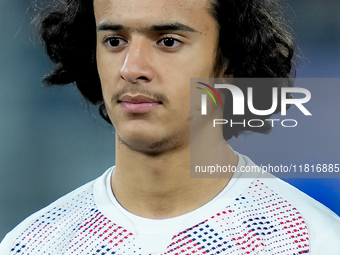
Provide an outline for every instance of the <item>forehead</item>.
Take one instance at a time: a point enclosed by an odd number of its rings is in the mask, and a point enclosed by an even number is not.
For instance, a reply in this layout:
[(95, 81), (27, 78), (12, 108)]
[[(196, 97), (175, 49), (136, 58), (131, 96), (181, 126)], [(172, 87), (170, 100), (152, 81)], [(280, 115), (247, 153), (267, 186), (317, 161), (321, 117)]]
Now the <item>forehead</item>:
[(117, 23), (123, 23), (128, 26), (135, 27), (140, 27), (142, 26), (165, 22), (180, 22), (195, 27), (211, 25), (212, 18), (209, 13), (209, 8), (210, 0), (94, 0), (94, 8), (97, 25), (105, 21)]

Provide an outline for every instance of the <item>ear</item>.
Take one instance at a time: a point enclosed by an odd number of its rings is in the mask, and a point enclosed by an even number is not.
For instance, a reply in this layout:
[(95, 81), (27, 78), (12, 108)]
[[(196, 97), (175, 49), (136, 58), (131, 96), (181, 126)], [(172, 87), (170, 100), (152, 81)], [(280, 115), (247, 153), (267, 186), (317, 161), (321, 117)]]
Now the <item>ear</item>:
[(234, 75), (234, 71), (236, 70), (229, 68), (229, 60), (225, 60), (225, 62), (223, 66), (223, 78), (230, 78), (232, 79)]
[(229, 79), (233, 79), (234, 78), (233, 73), (229, 74), (224, 74), (223, 78)]

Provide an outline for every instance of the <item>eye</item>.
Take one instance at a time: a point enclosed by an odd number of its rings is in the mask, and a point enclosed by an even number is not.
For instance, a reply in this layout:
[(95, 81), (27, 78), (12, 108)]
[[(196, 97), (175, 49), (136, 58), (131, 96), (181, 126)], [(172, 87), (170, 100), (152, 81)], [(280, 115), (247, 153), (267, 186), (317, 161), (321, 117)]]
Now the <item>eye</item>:
[(179, 46), (183, 44), (182, 42), (176, 39), (168, 37), (167, 37), (165, 38), (164, 38), (159, 41), (158, 42), (159, 45), (164, 46), (170, 48), (174, 48)]
[(116, 48), (127, 43), (126, 41), (121, 38), (117, 37), (109, 37), (111, 38), (107, 38), (104, 42), (108, 47), (112, 48)]

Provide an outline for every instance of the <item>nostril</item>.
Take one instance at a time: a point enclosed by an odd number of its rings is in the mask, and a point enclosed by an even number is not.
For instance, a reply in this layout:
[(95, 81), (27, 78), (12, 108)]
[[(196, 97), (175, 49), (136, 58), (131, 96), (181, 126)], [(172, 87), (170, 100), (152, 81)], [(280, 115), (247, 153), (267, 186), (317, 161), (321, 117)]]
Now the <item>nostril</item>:
[(143, 76), (139, 76), (141, 77), (138, 77), (138, 79), (145, 80), (147, 81), (148, 80), (147, 77)]

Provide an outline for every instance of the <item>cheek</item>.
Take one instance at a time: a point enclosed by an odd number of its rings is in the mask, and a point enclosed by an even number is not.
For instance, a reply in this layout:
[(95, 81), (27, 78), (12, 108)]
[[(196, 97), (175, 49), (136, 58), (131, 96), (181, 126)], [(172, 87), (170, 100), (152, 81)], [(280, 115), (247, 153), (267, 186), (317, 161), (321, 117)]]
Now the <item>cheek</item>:
[(104, 97), (104, 101), (107, 102), (111, 98), (114, 87), (115, 82), (114, 72), (111, 70), (115, 70), (113, 66), (114, 62), (107, 60), (109, 59), (99, 52), (98, 50), (97, 55), (97, 65), (98, 73), (100, 78), (103, 96)]
[(205, 50), (206, 51), (200, 50), (202, 51), (196, 51), (203, 54), (193, 54), (188, 61), (185, 62), (181, 67), (179, 71), (180, 72), (181, 72), (183, 77), (188, 77), (190, 82), (190, 78), (208, 78), (210, 75), (213, 68), (213, 53), (204, 54), (203, 52), (208, 52)]
[(100, 79), (102, 91), (103, 96), (104, 100), (104, 102), (108, 102), (109, 99), (111, 86), (110, 87), (109, 79), (106, 74), (107, 74), (106, 70), (103, 69), (98, 66), (98, 71)]
[(102, 87), (103, 90), (104, 88), (103, 84), (105, 84), (106, 78), (106, 72), (105, 68), (106, 64), (104, 62), (105, 58), (104, 60), (103, 55), (100, 49), (99, 50), (97, 45), (96, 58), (97, 68), (99, 76), (101, 81)]

